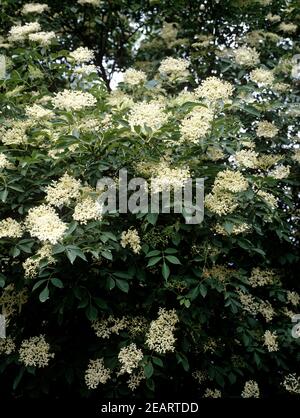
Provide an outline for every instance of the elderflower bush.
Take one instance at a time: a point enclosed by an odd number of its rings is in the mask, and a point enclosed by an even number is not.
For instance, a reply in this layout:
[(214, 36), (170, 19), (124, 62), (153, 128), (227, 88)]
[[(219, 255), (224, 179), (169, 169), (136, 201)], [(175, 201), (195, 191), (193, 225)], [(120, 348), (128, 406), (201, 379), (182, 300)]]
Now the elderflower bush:
[[(204, 397), (255, 397), (286, 394), (296, 396), (300, 392), (295, 360), (300, 341), (291, 337), (291, 317), (299, 312), (299, 284), (296, 279), (297, 248), (299, 239), (295, 225), (299, 217), (297, 190), (299, 186), (299, 128), (290, 109), (300, 87), (287, 70), (290, 57), (274, 43), (267, 32), (253, 31), (238, 37), (236, 50), (220, 49), (208, 34), (193, 35), (191, 56), (187, 59), (189, 38), (179, 38), (185, 29), (165, 21), (156, 34), (162, 56), (153, 55), (153, 62), (142, 70), (129, 67), (117, 90), (108, 91), (94, 62), (95, 53), (84, 46), (64, 48), (64, 43), (46, 22), (48, 7), (29, 4), (20, 11), (26, 20), (7, 29), (2, 48), (7, 58), (6, 76), (0, 82), (1, 113), (0, 118), (0, 264), (0, 308), (6, 318), (8, 339), (0, 342), (1, 380), (8, 396), (40, 396), (42, 392), (61, 396), (61, 388), (69, 385), (72, 393), (92, 397), (118, 395), (152, 396), (167, 385), (178, 395), (187, 384), (193, 394)], [(102, 214), (97, 199), (102, 192), (95, 187), (98, 180), (106, 176), (117, 178), (119, 169), (126, 167), (130, 176), (155, 179), (154, 186), (163, 191), (173, 179), (179, 188), (188, 177), (205, 178), (205, 217), (200, 225), (187, 225), (181, 214)], [(205, 72), (199, 57), (199, 46), (219, 57), (215, 65), (216, 76)], [(142, 44), (137, 54), (137, 64), (150, 54), (153, 44), (152, 33)], [(101, 8), (100, 1), (82, 1), (78, 7)], [(293, 33), (294, 27), (281, 25), (275, 31)], [(273, 56), (265, 57), (268, 45), (272, 45)], [(42, 13), (41, 23), (33, 20)]]

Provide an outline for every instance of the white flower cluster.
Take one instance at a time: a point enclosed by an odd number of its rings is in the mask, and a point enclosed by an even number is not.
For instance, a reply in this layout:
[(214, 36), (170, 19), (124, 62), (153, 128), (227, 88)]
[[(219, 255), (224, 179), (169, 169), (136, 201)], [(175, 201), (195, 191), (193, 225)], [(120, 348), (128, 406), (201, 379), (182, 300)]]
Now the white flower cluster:
[(218, 214), (219, 216), (228, 214), (233, 212), (238, 206), (238, 204), (233, 194), (222, 190), (218, 190), (211, 193), (207, 194), (205, 198), (205, 205), (207, 209), (214, 213)]
[(282, 18), (278, 15), (273, 15), (272, 13), (268, 13), (266, 16), (266, 20), (267, 20), (272, 23), (278, 23), (281, 19)]
[(100, 131), (101, 127), (101, 125), (98, 119), (94, 118), (85, 118), (80, 121), (81, 122), (77, 125), (77, 129), (80, 131), (85, 132), (90, 132), (94, 131), (96, 132)]
[(129, 85), (134, 86), (145, 82), (147, 78), (145, 73), (142, 71), (136, 70), (132, 68), (130, 68), (125, 71), (123, 80), (124, 82), (125, 83)]
[(250, 150), (242, 150), (237, 152), (234, 156), (234, 159), (237, 165), (240, 166), (248, 168), (257, 168), (259, 154), (257, 152)]
[(87, 224), (88, 221), (93, 220), (101, 220), (102, 218), (102, 211), (103, 207), (96, 199), (95, 201), (92, 197), (89, 197), (85, 198), (81, 201), (77, 203), (74, 209), (73, 218), (75, 220), (83, 224)]
[(146, 379), (144, 372), (144, 371), (142, 368), (136, 372), (131, 374), (127, 382), (128, 386), (129, 389), (133, 391), (139, 386), (142, 380)]
[(267, 6), (270, 5), (273, 1), (274, 0), (255, 0), (263, 6)]
[(250, 294), (239, 290), (238, 292), (237, 292), (241, 303), (244, 310), (255, 316), (259, 313), (263, 316), (266, 321), (266, 322), (270, 322), (273, 318), (275, 314), (275, 312), (270, 302), (261, 300), (257, 300)]
[(26, 288), (24, 288), (20, 291), (16, 291), (14, 284), (10, 284), (4, 288), (0, 297), (0, 306), (2, 313), (6, 316), (6, 320), (10, 317), (16, 314), (21, 312), (22, 305), (26, 304), (28, 300), (28, 292)]
[(131, 345), (121, 348), (121, 349), (118, 355), (118, 359), (121, 364), (121, 368), (119, 374), (120, 375), (127, 373), (130, 374), (138, 367), (140, 362), (143, 358), (143, 353), (141, 349), (138, 349), (134, 343), (129, 344)]
[(122, 318), (116, 318), (110, 315), (107, 319), (105, 319), (93, 321), (92, 326), (95, 332), (97, 337), (106, 339), (107, 338), (108, 338), (112, 335), (110, 334), (114, 334), (118, 335), (121, 330), (125, 329), (128, 325), (127, 319), (124, 315)]
[(283, 22), (279, 24), (279, 30), (283, 31), (283, 32), (291, 34), (296, 32), (298, 27), (296, 24)]
[(274, 75), (272, 71), (261, 68), (257, 68), (259, 69), (252, 70), (250, 74), (250, 79), (257, 84), (262, 87), (272, 85), (274, 81)]
[(84, 76), (88, 76), (93, 73), (97, 73), (97, 71), (98, 71), (96, 66), (92, 64), (81, 64), (83, 65), (74, 69), (74, 73), (79, 74)]
[(199, 139), (203, 138), (207, 134), (211, 127), (211, 123), (213, 119), (213, 111), (205, 107), (198, 107), (193, 110), (185, 116), (181, 123), (180, 130), (181, 137), (182, 137), (180, 141), (188, 141), (197, 144)]
[(132, 249), (135, 254), (139, 254), (141, 247), (140, 242), (140, 238), (136, 229), (130, 229), (122, 232), (121, 237), (121, 245), (124, 249), (127, 245), (128, 246)]
[(25, 107), (25, 112), (27, 116), (37, 121), (41, 119), (50, 119), (54, 117), (55, 117), (55, 115), (52, 111), (41, 106), (37, 104), (33, 104), (35, 105)]
[(0, 355), (3, 354), (9, 355), (15, 351), (16, 347), (16, 345), (14, 341), (11, 337), (8, 337), (4, 338), (0, 338)]
[(107, 100), (110, 106), (115, 107), (120, 110), (128, 108), (130, 108), (134, 105), (134, 101), (131, 97), (120, 90), (115, 90), (111, 92), (107, 98)]
[(277, 198), (273, 195), (270, 193), (266, 192), (262, 190), (260, 190), (257, 192), (257, 196), (259, 196), (273, 211), (277, 206)]
[(69, 205), (72, 199), (76, 199), (79, 197), (81, 185), (81, 182), (73, 177), (66, 173), (57, 181), (53, 181), (50, 185), (46, 187), (45, 192), (46, 190), (46, 196), (45, 198), (48, 203), (53, 206), (60, 207), (64, 205)]
[(70, 51), (70, 56), (77, 64), (87, 62), (93, 60), (95, 56), (94, 57), (94, 52), (90, 50), (86, 47), (80, 47), (75, 50), (71, 52)]
[(41, 241), (48, 241), (52, 244), (56, 244), (63, 236), (67, 229), (67, 225), (61, 220), (53, 208), (49, 206), (43, 205), (38, 206), (30, 209), (27, 216), (25, 220), (25, 225), (31, 236), (37, 238)]
[(293, 291), (288, 291), (287, 294), (287, 301), (296, 307), (299, 303), (300, 301), (300, 296), (297, 292)]
[(256, 65), (260, 62), (260, 56), (256, 49), (254, 48), (249, 47), (245, 46), (243, 46), (233, 51), (234, 58), (236, 63), (241, 66), (248, 68), (254, 67)]
[(196, 380), (198, 384), (202, 384), (204, 382), (208, 379), (208, 373), (204, 370), (196, 370), (192, 373), (192, 377)]
[(0, 133), (1, 131), (2, 136), (1, 140), (4, 145), (16, 145), (25, 144), (28, 140), (26, 132), (28, 128), (32, 126), (32, 121), (26, 120), (27, 121), (21, 120), (17, 121), (13, 121), (13, 127), (10, 128), (6, 130), (0, 128)]
[(146, 343), (150, 349), (162, 354), (171, 351), (171, 352), (175, 350), (175, 345), (176, 339), (174, 335), (175, 327), (179, 319), (175, 310), (167, 310), (164, 308), (160, 308), (158, 314), (158, 318), (151, 322), (148, 332), (146, 336)]
[(47, 46), (50, 45), (53, 39), (56, 38), (56, 35), (54, 31), (48, 31), (50, 32), (42, 31), (40, 32), (32, 33), (28, 35), (28, 39), (31, 41), (35, 42), (43, 46)]
[(20, 362), (27, 366), (44, 367), (48, 365), (50, 359), (54, 357), (54, 353), (50, 353), (50, 345), (46, 341), (44, 335), (32, 337), (23, 341), (19, 350), (19, 358)]
[(268, 175), (276, 179), (282, 179), (287, 178), (290, 174), (290, 166), (278, 165), (278, 166), (268, 172)]
[(32, 33), (37, 32), (41, 30), (41, 25), (37, 22), (29, 22), (31, 23), (26, 23), (24, 26), (20, 25), (14, 26), (10, 29), (8, 39), (11, 42), (15, 42), (22, 41), (28, 38), (28, 35)]
[(176, 39), (178, 31), (176, 24), (171, 22), (164, 22), (160, 33), (161, 38), (164, 39), (167, 44), (168, 44)]
[(264, 341), (263, 346), (264, 344), (267, 348), (269, 352), (274, 352), (279, 350), (277, 339), (278, 337), (276, 333), (277, 332), (272, 332), (268, 330), (264, 333)]
[(0, 153), (0, 169), (5, 169), (12, 168), (13, 166), (13, 164), (9, 161), (7, 157), (4, 153)]
[(129, 125), (133, 131), (135, 126), (139, 126), (143, 127), (145, 125), (153, 131), (157, 131), (167, 122), (168, 116), (164, 111), (164, 107), (162, 103), (158, 101), (153, 101), (149, 102), (140, 102), (133, 105), (129, 113), (129, 119), (128, 117)]
[(245, 383), (244, 388), (241, 394), (242, 397), (245, 398), (259, 398), (260, 394), (259, 388), (257, 382), (250, 380)]
[(272, 85), (272, 90), (278, 93), (285, 93), (291, 90), (291, 85), (287, 83), (277, 82)]
[(203, 398), (221, 398), (222, 395), (220, 390), (216, 389), (211, 389), (207, 388), (204, 393)]
[(287, 391), (294, 394), (300, 394), (300, 376), (297, 376), (296, 373), (292, 373), (288, 375), (287, 375), (284, 380), (282, 384)]
[(81, 5), (85, 5), (88, 4), (94, 6), (100, 6), (101, 2), (101, 0), (77, 0), (77, 3)]
[(233, 87), (231, 83), (222, 80), (218, 78), (213, 76), (214, 77), (209, 77), (204, 80), (199, 87), (196, 88), (195, 93), (196, 96), (206, 99), (211, 102), (219, 100), (227, 101), (233, 94)]
[(72, 90), (65, 89), (64, 91), (56, 93), (54, 98), (52, 98), (52, 103), (55, 108), (62, 109), (69, 111), (78, 111), (88, 107), (94, 107), (97, 102), (96, 98), (91, 94), (87, 92)]
[(244, 177), (239, 171), (234, 171), (228, 169), (219, 172), (216, 177), (214, 182), (213, 189), (213, 193), (219, 190), (223, 190), (235, 193), (241, 192), (247, 190), (248, 186), (248, 181)]
[(295, 162), (300, 163), (300, 148), (295, 150), (293, 155), (292, 158)]
[(236, 235), (244, 233), (248, 233), (251, 231), (251, 227), (249, 224), (245, 223), (240, 223), (242, 224), (234, 225), (231, 232), (229, 234), (226, 230), (222, 225), (218, 224), (215, 226), (215, 230), (218, 234), (226, 236), (227, 235)]
[(181, 189), (184, 185), (186, 181), (190, 178), (190, 170), (187, 168), (170, 168), (167, 162), (161, 161), (155, 169), (156, 175), (151, 177), (151, 191), (154, 193), (158, 193), (173, 188), (174, 190)]
[(36, 276), (38, 272), (39, 266), (41, 261), (43, 261), (47, 260), (47, 265), (53, 264), (55, 263), (55, 259), (52, 255), (52, 245), (48, 243), (46, 243), (40, 248), (34, 256), (30, 257), (29, 257), (24, 261), (22, 265), (24, 269), (25, 273), (25, 278), (32, 278)]
[(213, 146), (208, 146), (206, 150), (206, 155), (209, 160), (213, 161), (217, 161), (225, 158), (225, 154), (224, 153), (220, 148)]
[(21, 224), (20, 224), (15, 220), (9, 217), (0, 221), (0, 238), (20, 238), (23, 234), (23, 228)]
[(257, 126), (256, 133), (258, 137), (271, 138), (275, 137), (278, 134), (279, 130), (274, 124), (265, 120), (261, 121), (260, 121)]
[(90, 360), (88, 366), (88, 367), (85, 373), (85, 382), (88, 388), (91, 389), (96, 389), (99, 384), (105, 384), (111, 377), (111, 370), (105, 367), (103, 358), (99, 358), (101, 359), (94, 360)]
[(248, 280), (248, 281), (252, 288), (270, 285), (274, 284), (277, 278), (275, 273), (273, 270), (267, 269), (261, 269), (260, 267), (256, 267), (252, 269), (251, 274)]
[(180, 58), (166, 57), (161, 63), (158, 69), (160, 75), (167, 77), (170, 81), (182, 81), (187, 79), (190, 73), (189, 72), (188, 68), (190, 64), (188, 60)]
[(21, 13), (25, 15), (26, 14), (34, 13), (39, 14), (44, 13), (42, 12), (48, 11), (50, 10), (48, 5), (43, 3), (44, 4), (38, 3), (26, 3), (21, 10)]

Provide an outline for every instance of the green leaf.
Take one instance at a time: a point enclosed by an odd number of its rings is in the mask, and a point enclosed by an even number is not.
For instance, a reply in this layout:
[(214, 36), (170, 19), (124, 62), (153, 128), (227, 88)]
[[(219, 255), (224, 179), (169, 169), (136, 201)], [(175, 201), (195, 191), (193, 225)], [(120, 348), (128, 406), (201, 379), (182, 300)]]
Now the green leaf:
[(261, 366), (261, 360), (259, 356), (255, 351), (254, 354), (254, 358), (255, 362), (259, 368), (260, 364)]
[(6, 189), (0, 192), (0, 200), (4, 203), (5, 203), (8, 196), (8, 190)]
[(61, 253), (65, 251), (65, 247), (64, 246), (60, 244), (55, 244), (57, 245), (54, 245), (52, 249), (52, 253), (53, 255)]
[(157, 256), (159, 257), (154, 257), (149, 260), (147, 266), (148, 267), (150, 267), (158, 263), (162, 258), (161, 256)]
[(245, 112), (250, 114), (254, 116), (258, 116), (258, 117), (260, 116), (260, 112), (254, 107), (249, 105), (244, 105), (242, 108)]
[(39, 287), (46, 281), (49, 279), (43, 279), (38, 281), (34, 284), (34, 285), (32, 289), (32, 291), (34, 291)]
[(188, 293), (188, 297), (192, 300), (196, 299), (199, 294), (200, 288), (199, 290), (199, 285), (197, 286)]
[(223, 376), (218, 372), (217, 371), (215, 378), (218, 384), (222, 387), (224, 387), (225, 382)]
[(190, 368), (189, 363), (187, 358), (184, 354), (176, 353), (176, 357), (178, 362), (178, 364), (182, 364), (182, 366), (185, 371), (189, 371)]
[(155, 384), (153, 379), (148, 379), (147, 378), (146, 383), (147, 388), (153, 392), (154, 392), (155, 388)]
[(9, 188), (22, 193), (24, 192), (24, 189), (23, 188), (19, 186), (13, 185), (9, 184), (11, 185), (8, 185), (8, 189)]
[(76, 221), (72, 221), (69, 225), (67, 230), (65, 234), (65, 236), (68, 236), (72, 234), (75, 230), (78, 224)]
[(202, 295), (203, 298), (205, 298), (207, 294), (207, 289), (205, 285), (201, 283), (199, 286), (199, 290), (201, 295)]
[(110, 277), (107, 279), (107, 283), (109, 290), (111, 290), (115, 287), (116, 283), (114, 279)]
[(84, 261), (88, 261), (87, 260), (84, 254), (80, 249), (81, 248), (71, 245), (70, 245), (66, 247), (66, 253), (72, 265), (77, 257), (78, 257), (84, 260)]
[(114, 274), (113, 272), (114, 276), (124, 279), (132, 279), (133, 276), (127, 272), (114, 272)]
[(227, 377), (231, 384), (234, 384), (236, 381), (236, 375), (231, 372), (230, 372)]
[(25, 368), (23, 367), (21, 367), (18, 374), (17, 375), (13, 382), (13, 390), (17, 390), (16, 389), (18, 386), (24, 374), (25, 370)]
[(144, 372), (147, 379), (150, 379), (152, 377), (154, 370), (151, 362), (148, 362), (144, 367)]
[(10, 252), (13, 258), (15, 258), (19, 256), (21, 252), (20, 253), (20, 249), (16, 246), (15, 247), (14, 246)]
[(31, 249), (32, 245), (18, 244), (18, 248), (24, 252), (26, 253), (30, 253), (32, 252)]
[(152, 359), (153, 363), (160, 367), (163, 367), (164, 365), (163, 361), (159, 358), (157, 357), (153, 357)]
[(85, 312), (86, 315), (89, 320), (92, 321), (96, 320), (98, 315), (98, 310), (94, 306), (90, 304), (86, 309)]
[(170, 274), (170, 270), (168, 266), (165, 262), (163, 262), (162, 269), (162, 274), (165, 280), (167, 280)]
[(166, 255), (167, 254), (173, 254), (178, 253), (178, 250), (174, 248), (168, 248), (164, 251)]
[(105, 250), (103, 251), (101, 251), (101, 255), (105, 258), (111, 261), (112, 259), (113, 261), (113, 256), (111, 252), (112, 251)]
[(158, 218), (158, 214), (156, 213), (151, 213), (147, 214), (146, 218), (149, 223), (153, 225), (155, 225), (157, 221)]
[(39, 295), (39, 299), (42, 303), (49, 299), (49, 289), (47, 285)]
[(103, 309), (107, 310), (108, 308), (107, 302), (103, 299), (98, 297), (94, 297), (96, 298), (93, 298), (93, 300), (97, 306), (101, 308), (102, 309)]
[(171, 263), (174, 264), (181, 264), (180, 260), (175, 256), (171, 255), (168, 255), (164, 257)]
[(0, 272), (0, 286), (2, 289), (5, 285), (6, 277), (2, 274)]
[(231, 234), (233, 230), (234, 224), (228, 221), (225, 221), (223, 224), (223, 226), (225, 230), (228, 234)]
[(127, 281), (119, 279), (115, 279), (116, 284), (118, 288), (122, 291), (126, 293), (128, 293), (129, 289), (129, 285)]
[(145, 258), (157, 256), (162, 252), (158, 250), (153, 250), (149, 252), (148, 252), (145, 257), (147, 257)]
[(52, 278), (51, 281), (51, 282), (55, 287), (62, 288), (64, 287), (63, 283), (60, 279), (56, 278)]
[(103, 235), (107, 237), (107, 238), (112, 240), (116, 242), (117, 241), (117, 237), (112, 233), (107, 231), (102, 233), (104, 234)]

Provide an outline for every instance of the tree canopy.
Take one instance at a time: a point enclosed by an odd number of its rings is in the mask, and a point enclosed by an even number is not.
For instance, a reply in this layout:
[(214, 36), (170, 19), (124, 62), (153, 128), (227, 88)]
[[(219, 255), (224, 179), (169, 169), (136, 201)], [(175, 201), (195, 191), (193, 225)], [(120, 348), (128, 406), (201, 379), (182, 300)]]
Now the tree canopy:
[[(276, 0), (173, 1), (85, 0), (41, 3), (1, 0), (0, 20), (0, 308), (6, 324), (6, 338), (0, 338), (0, 381), (8, 399), (76, 396), (92, 398), (149, 397), (169, 392), (180, 396), (186, 387), (197, 398), (299, 397), (300, 393), (299, 349), (299, 232), (299, 124), (300, 48), (299, 39), (300, 1)], [(119, 172), (126, 167), (129, 179), (143, 177), (162, 192), (172, 185), (174, 194), (190, 179), (204, 179), (204, 217), (202, 223), (190, 224), (185, 213), (125, 213), (119, 210), (104, 214), (98, 200), (105, 191), (96, 186), (98, 181), (109, 176), (120, 189)]]

